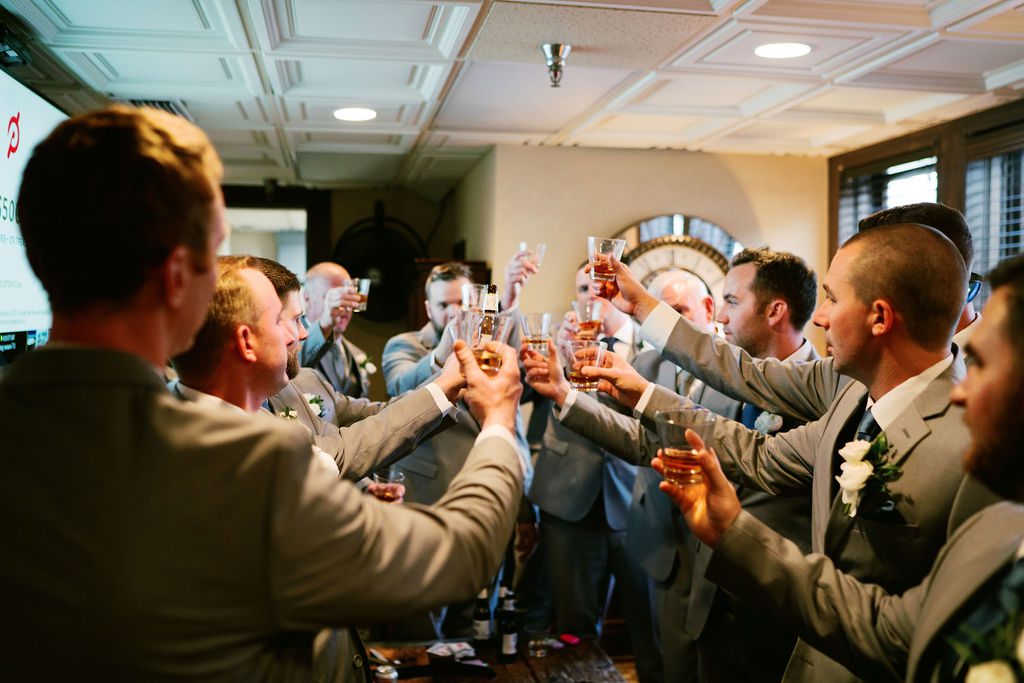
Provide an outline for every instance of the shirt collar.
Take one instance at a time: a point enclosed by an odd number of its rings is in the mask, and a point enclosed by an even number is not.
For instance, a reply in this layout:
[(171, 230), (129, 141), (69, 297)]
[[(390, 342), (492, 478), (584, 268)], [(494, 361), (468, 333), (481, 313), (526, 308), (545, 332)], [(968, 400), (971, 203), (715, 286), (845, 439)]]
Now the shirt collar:
[(210, 407), (228, 407), (244, 414), (245, 411), (233, 404), (226, 401), (219, 397), (211, 395), (188, 386), (179, 381), (174, 386), (180, 395), (187, 400), (201, 406)]
[(976, 329), (981, 319), (981, 315), (979, 312), (969, 325), (955, 334), (952, 339), (953, 342), (958, 348), (963, 349)]
[(917, 375), (906, 380), (888, 392), (877, 401), (868, 400), (868, 406), (875, 420), (884, 432), (899, 416), (925, 389), (929, 384), (951, 366), (955, 355), (950, 354)]

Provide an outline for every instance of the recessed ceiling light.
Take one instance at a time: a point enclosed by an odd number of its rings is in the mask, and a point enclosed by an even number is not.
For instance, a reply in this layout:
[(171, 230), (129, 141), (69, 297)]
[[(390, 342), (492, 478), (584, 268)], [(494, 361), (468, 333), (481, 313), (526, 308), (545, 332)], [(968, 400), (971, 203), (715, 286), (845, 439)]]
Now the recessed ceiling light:
[(811, 51), (811, 46), (803, 43), (769, 43), (758, 46), (754, 51), (757, 56), (769, 59), (787, 59), (799, 57), (806, 55)]
[(368, 121), (376, 118), (377, 113), (374, 109), (355, 107), (339, 108), (334, 111), (334, 117), (343, 121)]

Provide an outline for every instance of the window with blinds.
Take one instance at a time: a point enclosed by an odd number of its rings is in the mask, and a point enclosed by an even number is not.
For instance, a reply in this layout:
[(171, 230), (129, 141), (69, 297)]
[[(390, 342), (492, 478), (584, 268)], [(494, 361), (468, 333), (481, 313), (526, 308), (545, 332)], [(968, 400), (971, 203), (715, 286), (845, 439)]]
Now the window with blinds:
[(841, 245), (854, 234), (861, 219), (879, 210), (912, 203), (937, 201), (937, 184), (936, 157), (919, 153), (908, 158), (889, 160), (871, 167), (849, 170), (842, 173), (840, 180), (838, 220), (838, 244)]
[[(1024, 180), (1024, 130), (986, 137), (969, 143), (967, 150), (968, 161), (966, 175), (965, 202), (965, 216), (972, 232), (975, 258), (972, 270), (983, 275), (1005, 258), (1022, 252), (1022, 184)], [(976, 308), (983, 305), (991, 292), (986, 282), (975, 301)]]

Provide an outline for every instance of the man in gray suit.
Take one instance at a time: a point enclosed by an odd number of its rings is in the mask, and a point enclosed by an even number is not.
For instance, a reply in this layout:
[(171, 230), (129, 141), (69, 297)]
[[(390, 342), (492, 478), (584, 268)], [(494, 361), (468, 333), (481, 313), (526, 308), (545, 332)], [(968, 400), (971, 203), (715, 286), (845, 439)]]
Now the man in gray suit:
[[(540, 530), (543, 537), (555, 615), (555, 626), (558, 631), (586, 635), (598, 633), (607, 597), (609, 579), (612, 575), (622, 596), (626, 623), (635, 657), (639, 679), (644, 682), (663, 680), (660, 653), (656, 639), (653, 583), (627, 549), (626, 540), (630, 504), (637, 468), (606, 452), (591, 440), (563, 427), (556, 419), (549, 419), (527, 495), (541, 510)], [(628, 317), (608, 306), (600, 337), (625, 357), (632, 359), (639, 347), (635, 326)], [(581, 268), (575, 274), (576, 299), (581, 302), (592, 300), (589, 275)], [(578, 329), (571, 311), (559, 331), (558, 341), (574, 337)]]
[(309, 339), (302, 347), (300, 355), (302, 366), (318, 369), (325, 375), (338, 392), (357, 398), (368, 397), (370, 392), (370, 375), (376, 372), (375, 366), (369, 361), (366, 353), (343, 336), (351, 320), (358, 301), (351, 292), (347, 292), (341, 287), (352, 278), (346, 269), (334, 262), (321, 262), (313, 266), (307, 271), (303, 293), (307, 320), (309, 321)]
[[(955, 531), (922, 583), (898, 597), (875, 585), (865, 584), (842, 572), (827, 556), (807, 556), (742, 511), (712, 452), (702, 451), (699, 456), (706, 475), (705, 484), (681, 489), (665, 483), (661, 486), (678, 503), (694, 533), (715, 550), (707, 575), (729, 590), (770, 607), (793, 624), (808, 641), (869, 680), (935, 681), (944, 680), (1018, 680), (1022, 673), (1020, 605), (1024, 595), (1024, 468), (1020, 448), (1024, 432), (1024, 255), (1005, 260), (988, 276), (994, 292), (966, 349), (971, 361), (965, 378), (952, 391), (951, 400), (960, 407), (972, 440), (964, 462), (968, 471), (1011, 500), (983, 508)], [(694, 449), (703, 446), (694, 438)]]
[[(436, 381), (390, 406), (381, 408), (357, 398), (363, 409), (349, 410), (349, 397), (342, 397), (332, 405), (336, 416), (355, 414), (352, 426), (340, 427), (318, 417), (326, 401), (311, 402), (288, 380), (298, 371), (297, 354), (306, 333), (302, 325), (298, 280), (290, 271), (272, 261), (246, 256), (230, 256), (218, 258), (218, 278), (210, 311), (191, 349), (173, 359), (180, 380), (171, 384), (172, 392), (188, 400), (215, 398), (252, 413), (266, 408), (279, 417), (297, 422), (308, 428), (315, 451), (341, 477), (354, 481), (400, 458), (432, 431), (453, 408), (449, 398), (456, 398), (464, 382), (453, 364)], [(278, 299), (269, 301), (257, 300), (255, 286), (260, 274), (270, 282)], [(260, 294), (268, 288), (260, 281)]]
[[(826, 297), (812, 319), (825, 330), (832, 359), (799, 365), (760, 361), (760, 374), (732, 360), (755, 393), (775, 394), (810, 404), (833, 396), (821, 419), (769, 438), (730, 423), (716, 424), (714, 438), (729, 474), (736, 482), (777, 494), (812, 492), (812, 548), (855, 576), (897, 592), (916, 584), (924, 576), (951, 526), (964, 518), (952, 508), (957, 498), (959, 511), (973, 511), (993, 501), (990, 493), (963, 476), (957, 464), (967, 439), (956, 407), (949, 404), (949, 389), (964, 372), (963, 361), (950, 352), (950, 338), (963, 307), (967, 278), (962, 258), (947, 238), (925, 226), (895, 224), (857, 234), (838, 251), (825, 282)], [(657, 307), (622, 266), (615, 303), (645, 320), (645, 330), (660, 348), (675, 348), (679, 354), (703, 355), (716, 353), (672, 311)], [(875, 481), (856, 511), (844, 506), (850, 499), (833, 485), (840, 471), (838, 451), (849, 441), (874, 438), (884, 431), (894, 482)], [(658, 409), (679, 405), (680, 398), (639, 379), (626, 381), (622, 370), (597, 371), (623, 386), (613, 390), (649, 420)], [(851, 673), (799, 642), (787, 670), (786, 680), (852, 680)], [(683, 338), (697, 336), (697, 345), (688, 347)], [(935, 287), (934, 282), (957, 282), (955, 287)]]
[[(660, 477), (651, 468), (641, 467), (633, 494), (630, 524), (630, 543), (647, 572), (664, 586), (659, 592), (661, 635), (667, 681), (697, 680), (708, 681), (778, 680), (782, 674), (795, 637), (764, 612), (734, 601), (702, 577), (710, 553), (685, 532), (667, 497), (656, 492)], [(727, 338), (757, 355), (801, 362), (818, 357), (801, 333), (814, 308), (816, 279), (801, 258), (761, 248), (741, 251), (733, 260), (724, 284), (723, 305), (718, 317)], [(568, 386), (560, 372), (540, 368), (527, 376), (535, 384), (537, 376), (554, 377), (561, 390), (549, 392), (559, 406), (569, 405), (560, 413), (564, 426), (587, 434), (615, 454), (639, 465), (650, 462), (637, 460), (638, 420), (612, 411), (584, 394), (568, 399)], [(652, 349), (642, 353), (632, 362), (639, 375), (686, 396), (716, 414), (771, 432), (792, 428), (799, 424), (726, 397), (686, 373)], [(808, 496), (780, 497), (741, 487), (740, 497), (756, 516), (804, 548), (810, 549), (810, 500)], [(691, 274), (677, 270), (658, 276), (649, 288), (651, 295), (663, 300), (687, 320), (709, 330), (714, 305), (703, 283)], [(683, 656), (691, 639), (697, 640), (701, 658)], [(543, 385), (534, 384), (540, 392), (548, 393)]]
[[(313, 466), (308, 434), (296, 425), (238, 414), (237, 409), (206, 410), (170, 396), (159, 373), (169, 358), (188, 349), (205, 316), (216, 277), (214, 254), (225, 233), (218, 158), (205, 135), (188, 121), (154, 110), (117, 106), (68, 119), (35, 148), (26, 167), (19, 197), (21, 226), (29, 261), (50, 297), (53, 313), (52, 346), (24, 356), (0, 378), (0, 431), (5, 435), (0, 480), (0, 589), (4, 605), (3, 668), (12, 680), (71, 680), (85, 676), (106, 680), (281, 680), (310, 678), (313, 636), (318, 629), (372, 620), (473, 595), (498, 566), (521, 492), (522, 473), (511, 434), (520, 388), (514, 351), (503, 348), (508, 368), (488, 379), (462, 344), (457, 351), (469, 384), (464, 398), (484, 424), (479, 443), (442, 502), (429, 511), (380, 503)], [(54, 406), (74, 406), (55, 429)], [(61, 458), (40, 457), (41, 448)]]

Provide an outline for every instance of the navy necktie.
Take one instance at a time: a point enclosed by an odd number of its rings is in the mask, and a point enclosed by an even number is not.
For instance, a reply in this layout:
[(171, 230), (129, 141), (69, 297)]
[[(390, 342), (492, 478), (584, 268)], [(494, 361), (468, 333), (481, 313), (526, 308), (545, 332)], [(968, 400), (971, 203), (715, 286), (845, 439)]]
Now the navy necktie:
[(856, 437), (858, 440), (873, 441), (881, 431), (880, 425), (875, 420), (870, 409), (866, 409), (858, 425)]
[(752, 404), (744, 403), (742, 409), (740, 418), (740, 422), (749, 429), (755, 429), (755, 423), (757, 418), (762, 412), (758, 407)]
[(607, 351), (614, 352), (616, 344), (621, 341), (617, 338), (613, 336), (607, 336), (602, 339), (607, 345)]

